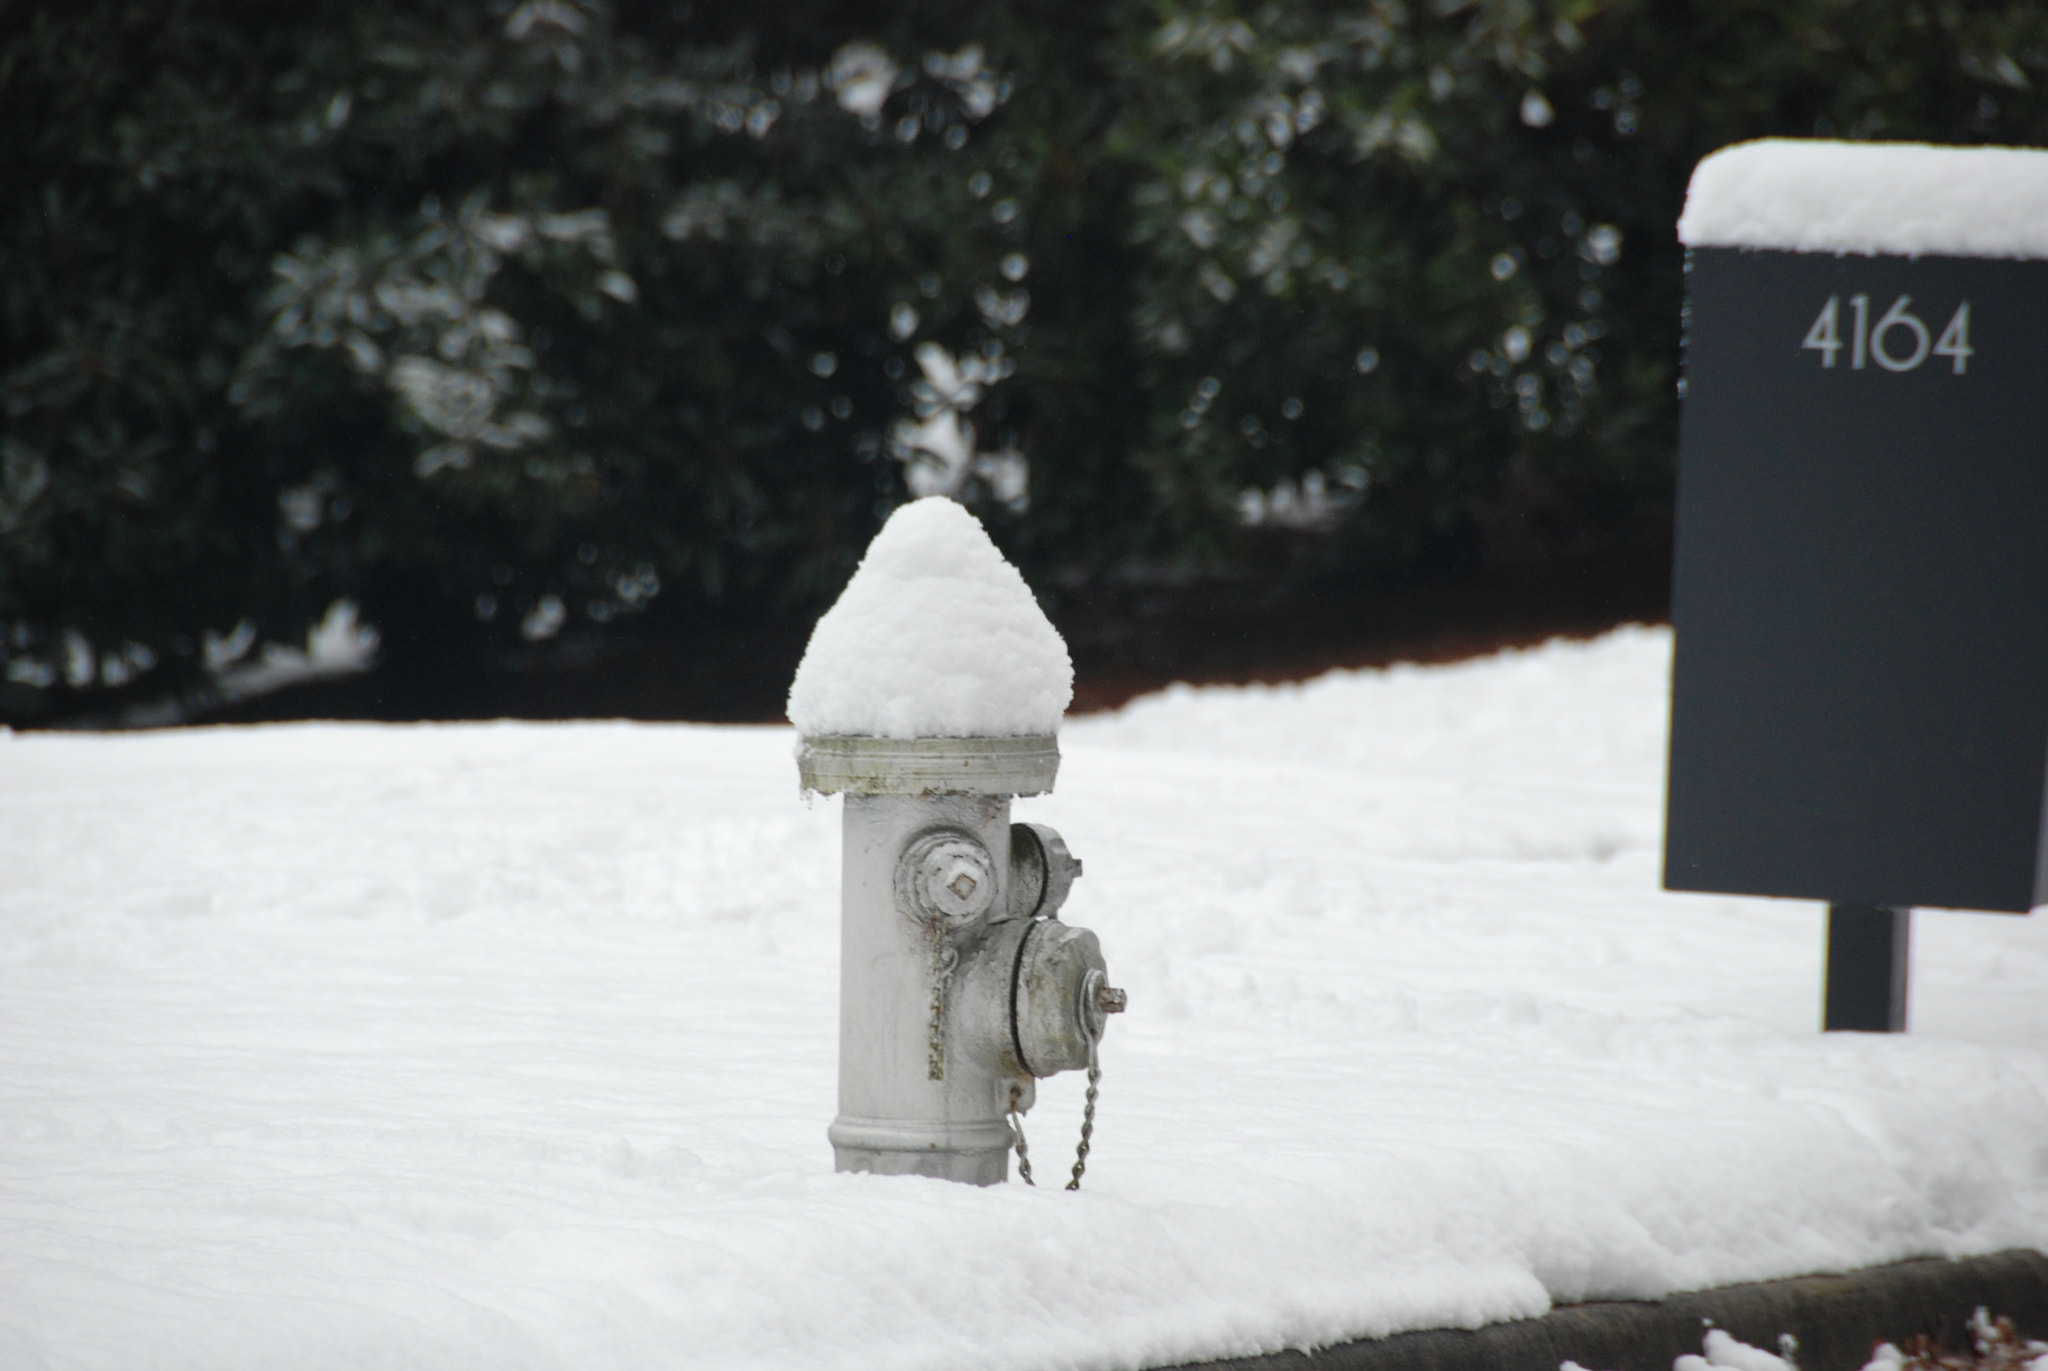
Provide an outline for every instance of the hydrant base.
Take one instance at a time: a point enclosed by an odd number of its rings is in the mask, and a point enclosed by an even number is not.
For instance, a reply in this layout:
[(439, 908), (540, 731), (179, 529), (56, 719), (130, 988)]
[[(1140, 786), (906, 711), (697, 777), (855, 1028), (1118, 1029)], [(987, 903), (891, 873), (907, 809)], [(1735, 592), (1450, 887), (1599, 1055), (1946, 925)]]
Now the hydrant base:
[(827, 1131), (835, 1150), (835, 1171), (856, 1171), (892, 1175), (920, 1175), (984, 1185), (1001, 1183), (1007, 1179), (1008, 1158), (1013, 1136), (1007, 1122), (1000, 1119), (950, 1125), (839, 1117)]
[(835, 1171), (893, 1175), (914, 1175), (984, 1186), (1004, 1183), (1008, 1178), (1008, 1150), (972, 1153), (925, 1151), (904, 1151), (835, 1147)]

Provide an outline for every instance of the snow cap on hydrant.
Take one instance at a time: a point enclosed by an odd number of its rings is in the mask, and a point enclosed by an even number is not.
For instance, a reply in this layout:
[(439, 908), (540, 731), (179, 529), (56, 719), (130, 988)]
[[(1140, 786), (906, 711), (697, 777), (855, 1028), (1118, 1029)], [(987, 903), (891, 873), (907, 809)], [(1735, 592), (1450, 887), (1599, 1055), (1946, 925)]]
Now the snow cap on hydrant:
[(977, 519), (948, 497), (931, 496), (897, 508), (877, 536), (839, 599), (817, 624), (787, 698), (788, 717), (805, 737), (857, 736), (895, 739), (1046, 736), (1055, 734), (1072, 695), (1073, 670), (1064, 642), (1042, 611), (1017, 569), (1005, 560)]

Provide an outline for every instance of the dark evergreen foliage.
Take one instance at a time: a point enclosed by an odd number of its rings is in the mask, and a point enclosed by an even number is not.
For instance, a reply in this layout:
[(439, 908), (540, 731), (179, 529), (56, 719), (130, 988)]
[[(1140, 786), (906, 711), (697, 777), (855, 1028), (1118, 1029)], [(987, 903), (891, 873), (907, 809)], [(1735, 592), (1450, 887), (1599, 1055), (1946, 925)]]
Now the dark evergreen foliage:
[(1541, 555), (1669, 517), (1681, 274), (1672, 228), (1692, 164), (1717, 145), (1766, 133), (2036, 143), (2048, 132), (2048, 19), (2032, 4), (1447, 0), (1249, 6), (1017, 0), (977, 7), (699, 6), (582, 0), (77, 3), (0, 6), (0, 252), (5, 418), (0, 440), (0, 715), (21, 720), (204, 680), (208, 635), (295, 641), (337, 596), (362, 601), (394, 670), (456, 672), (486, 648), (569, 621), (591, 628), (809, 612), (833, 594), (881, 517), (911, 489), (958, 493), (1042, 584), (1072, 586), (1136, 571), (1236, 565), (1277, 529), (1332, 568), (1394, 568), (1461, 540), (1496, 558)]

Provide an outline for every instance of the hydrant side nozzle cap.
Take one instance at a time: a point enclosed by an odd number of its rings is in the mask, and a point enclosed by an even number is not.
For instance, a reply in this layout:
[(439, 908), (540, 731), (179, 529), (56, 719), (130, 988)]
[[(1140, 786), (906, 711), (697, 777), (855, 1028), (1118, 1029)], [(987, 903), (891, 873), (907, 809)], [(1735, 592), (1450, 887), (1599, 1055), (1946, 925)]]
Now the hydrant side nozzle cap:
[(1056, 735), (903, 739), (828, 735), (801, 737), (797, 754), (802, 788), (822, 794), (915, 795), (958, 794), (991, 795), (1038, 795), (1052, 791), (1060, 762)]
[(1082, 863), (1072, 855), (1060, 834), (1048, 825), (1022, 822), (1011, 824), (1012, 847), (1013, 899), (1018, 902), (1013, 912), (1032, 917), (1053, 917), (1064, 906), (1075, 880), (1082, 874)]

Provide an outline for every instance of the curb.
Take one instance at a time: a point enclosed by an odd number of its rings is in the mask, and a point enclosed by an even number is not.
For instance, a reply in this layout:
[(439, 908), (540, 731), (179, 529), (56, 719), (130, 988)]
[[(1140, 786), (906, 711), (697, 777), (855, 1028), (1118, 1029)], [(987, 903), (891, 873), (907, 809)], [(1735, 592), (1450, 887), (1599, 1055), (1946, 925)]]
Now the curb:
[(1701, 1353), (1703, 1327), (1709, 1322), (1751, 1345), (1775, 1351), (1784, 1332), (1796, 1337), (1799, 1371), (1861, 1371), (1875, 1344), (1925, 1333), (1947, 1348), (1969, 1348), (1968, 1321), (1977, 1306), (2012, 1319), (2023, 1337), (2048, 1335), (2048, 1254), (2017, 1249), (1962, 1260), (1922, 1259), (1835, 1275), (1818, 1275), (1675, 1295), (1659, 1301), (1590, 1303), (1560, 1307), (1539, 1318), (1498, 1324), (1475, 1330), (1429, 1330), (1340, 1344), (1309, 1353), (1297, 1351), (1185, 1365), (1169, 1371), (1556, 1371), (1567, 1358), (1592, 1371), (1670, 1371), (1676, 1356)]

